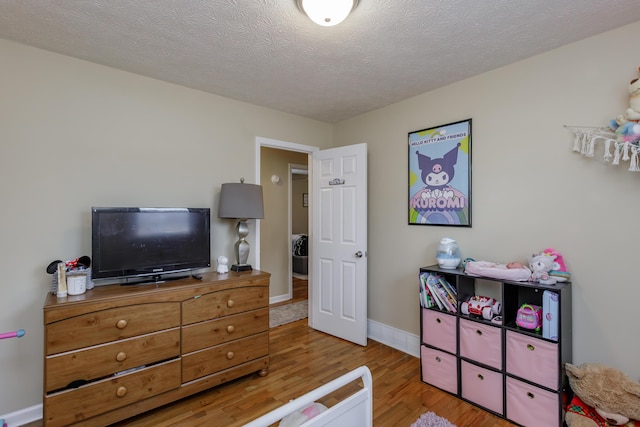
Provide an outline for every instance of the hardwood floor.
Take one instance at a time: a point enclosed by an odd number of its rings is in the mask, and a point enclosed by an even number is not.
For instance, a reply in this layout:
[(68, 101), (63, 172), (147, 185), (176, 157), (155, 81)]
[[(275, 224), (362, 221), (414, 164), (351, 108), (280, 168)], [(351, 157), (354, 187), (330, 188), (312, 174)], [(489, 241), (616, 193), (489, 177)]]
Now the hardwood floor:
[[(265, 378), (254, 374), (233, 381), (116, 424), (118, 426), (141, 427), (196, 426), (220, 426), (229, 427), (240, 426), (269, 411), (359, 366), (368, 365), (373, 377), (373, 407), (374, 427), (395, 427), (410, 426), (423, 412), (432, 411), (460, 427), (508, 427), (514, 425), (420, 381), (419, 359), (371, 340), (365, 348), (311, 329), (307, 325), (307, 319), (294, 322), (270, 329), (270, 372)], [(353, 392), (359, 385), (355, 382), (348, 389), (339, 391), (322, 400), (325, 405), (330, 406)], [(28, 425), (32, 427), (42, 427), (41, 421)]]
[[(271, 366), (269, 375), (261, 378), (254, 374), (231, 382), (159, 409), (154, 410), (118, 424), (131, 427), (198, 426), (239, 426), (359, 366), (368, 365), (373, 377), (373, 404), (374, 426), (408, 426), (426, 411), (432, 411), (460, 427), (506, 427), (512, 424), (420, 381), (419, 359), (369, 339), (368, 347), (362, 347), (311, 329), (305, 319), (270, 329)], [(322, 401), (328, 407), (351, 393), (359, 385), (355, 384), (349, 390), (339, 392)]]

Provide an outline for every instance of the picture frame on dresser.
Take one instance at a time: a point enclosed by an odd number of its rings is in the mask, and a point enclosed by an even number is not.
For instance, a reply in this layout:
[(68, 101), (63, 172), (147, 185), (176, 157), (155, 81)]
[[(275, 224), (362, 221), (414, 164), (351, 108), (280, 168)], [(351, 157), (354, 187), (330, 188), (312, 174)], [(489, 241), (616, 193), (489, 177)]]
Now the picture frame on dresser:
[(471, 227), (471, 154), (472, 118), (411, 132), (408, 135), (408, 225), (429, 225)]

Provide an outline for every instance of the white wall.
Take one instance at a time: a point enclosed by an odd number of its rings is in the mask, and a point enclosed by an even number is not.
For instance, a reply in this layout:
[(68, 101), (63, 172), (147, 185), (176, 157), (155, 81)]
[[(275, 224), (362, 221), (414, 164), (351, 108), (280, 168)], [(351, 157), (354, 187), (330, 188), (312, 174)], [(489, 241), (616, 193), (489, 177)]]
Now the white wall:
[[(42, 306), (52, 278), (45, 273), (46, 266), (55, 259), (66, 260), (90, 254), (90, 207), (95, 206), (176, 206), (207, 207), (212, 208), (212, 259), (224, 254), (233, 260), (233, 243), (237, 240), (234, 221), (217, 219), (217, 201), (221, 182), (237, 182), (243, 176), (247, 182), (255, 182), (255, 141), (257, 136), (323, 147), (332, 141), (332, 125), (274, 111), (0, 40), (0, 175), (1, 212), (0, 217), (0, 266), (4, 274), (0, 304), (0, 333), (21, 328), (26, 330), (25, 338), (0, 341), (0, 367), (3, 385), (0, 389), (0, 415), (42, 403), (43, 341)], [(254, 223), (248, 238), (255, 242)]]
[[(337, 146), (360, 142), (369, 143), (369, 319), (415, 334), (419, 334), (419, 312), (417, 294), (417, 272), (419, 267), (433, 264), (437, 242), (445, 235), (457, 239), (465, 257), (499, 262), (524, 261), (534, 252), (553, 246), (563, 254), (573, 277), (573, 354), (575, 363), (602, 362), (623, 370), (634, 379), (640, 379), (640, 342), (637, 338), (637, 303), (640, 299), (637, 265), (639, 235), (634, 219), (640, 208), (640, 174), (627, 172), (625, 167), (614, 167), (597, 159), (587, 159), (571, 151), (573, 137), (563, 125), (604, 126), (628, 106), (628, 84), (638, 73), (640, 22), (564, 47), (348, 120), (336, 125), (335, 142)], [(472, 153), (472, 228), (407, 225), (408, 187), (407, 133), (468, 118), (473, 118)]]

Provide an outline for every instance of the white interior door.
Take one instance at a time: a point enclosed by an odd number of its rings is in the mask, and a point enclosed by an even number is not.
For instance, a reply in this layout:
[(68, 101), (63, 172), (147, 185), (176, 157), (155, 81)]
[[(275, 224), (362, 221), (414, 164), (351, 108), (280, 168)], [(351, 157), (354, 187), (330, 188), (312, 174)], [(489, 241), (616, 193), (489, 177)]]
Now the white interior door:
[(311, 171), (312, 195), (311, 206), (312, 214), (310, 240), (311, 273), (310, 312), (309, 324), (313, 328), (363, 346), (367, 345), (367, 144), (358, 144), (349, 146), (317, 151), (312, 154), (312, 167)]

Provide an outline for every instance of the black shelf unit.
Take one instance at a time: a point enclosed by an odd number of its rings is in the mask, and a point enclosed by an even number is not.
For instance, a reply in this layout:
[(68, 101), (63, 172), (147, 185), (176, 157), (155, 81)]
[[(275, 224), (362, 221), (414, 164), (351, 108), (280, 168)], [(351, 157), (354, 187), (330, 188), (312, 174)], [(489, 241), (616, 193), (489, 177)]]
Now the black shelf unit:
[[(420, 323), (421, 361), (421, 380), (519, 425), (547, 427), (562, 426), (570, 390), (564, 369), (565, 363), (572, 362), (571, 304), (571, 282), (548, 285), (532, 282), (520, 282), (468, 275), (461, 269), (444, 269), (435, 265), (420, 268), (419, 273), (437, 274), (457, 290), (457, 312), (453, 313), (435, 306), (430, 308), (421, 307)], [(524, 303), (543, 307), (545, 291), (553, 292), (546, 297), (553, 296), (558, 306), (547, 316), (557, 322), (557, 338), (544, 338), (542, 333), (518, 327), (515, 322), (518, 310)], [(502, 323), (495, 323), (477, 316), (462, 314), (460, 304), (483, 290), (490, 289), (501, 304)]]

